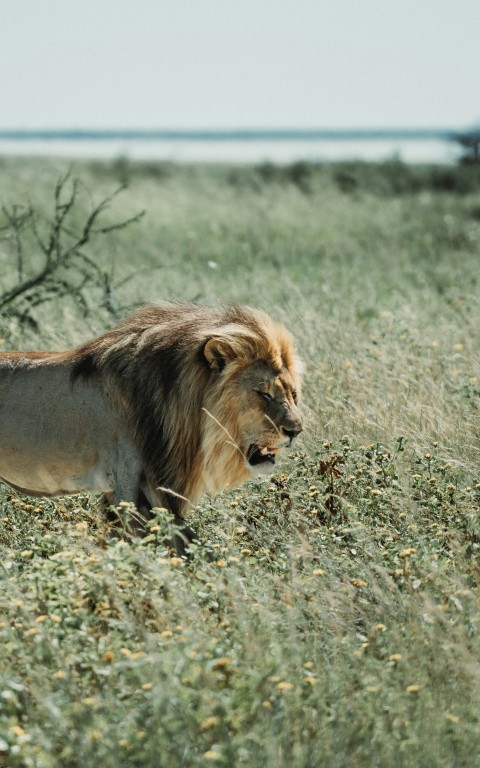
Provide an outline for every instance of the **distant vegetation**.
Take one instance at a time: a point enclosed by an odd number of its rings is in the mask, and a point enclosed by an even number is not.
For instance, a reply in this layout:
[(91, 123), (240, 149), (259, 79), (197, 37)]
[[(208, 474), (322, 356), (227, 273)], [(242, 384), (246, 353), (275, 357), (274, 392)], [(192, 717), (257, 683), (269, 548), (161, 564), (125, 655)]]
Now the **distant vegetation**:
[[(320, 163), (301, 161), (283, 165), (268, 163), (230, 166), (226, 165), (210, 166), (212, 176), (220, 182), (236, 187), (245, 187), (254, 191), (261, 191), (266, 184), (294, 184), (306, 194), (313, 192), (316, 186), (335, 184), (342, 192), (351, 193), (356, 191), (376, 195), (402, 195), (425, 191), (464, 194), (476, 192), (480, 189), (480, 169), (474, 165), (464, 164), (459, 166), (439, 165), (411, 165), (394, 159), (379, 164), (356, 161), (349, 161), (333, 163)], [(194, 166), (179, 166), (172, 162), (132, 161), (125, 157), (121, 157), (110, 163), (98, 162), (90, 163), (90, 171), (102, 176), (113, 174), (122, 185), (135, 178), (145, 176), (159, 181), (181, 174), (184, 178), (197, 175)]]
[(477, 128), (470, 131), (465, 131), (454, 136), (455, 140), (464, 148), (464, 154), (461, 160), (462, 163), (467, 164), (480, 164), (480, 128)]
[[(116, 310), (170, 296), (204, 301), (233, 300), (264, 308), (291, 327), (307, 366), (304, 399), (306, 428), (296, 451), (287, 456), (272, 478), (202, 502), (191, 516), (201, 542), (186, 562), (165, 548), (170, 523), (161, 510), (141, 542), (112, 537), (88, 495), (57, 500), (29, 499), (4, 485), (0, 491), (0, 764), (15, 768), (136, 768), (219, 765), (255, 768), (433, 767), (477, 766), (480, 719), (480, 474), (479, 470), (480, 346), (480, 172), (478, 167), (413, 167), (398, 163), (269, 166), (181, 166), (120, 160), (110, 163), (75, 163), (69, 172), (81, 189), (70, 209), (69, 232), (82, 233), (92, 211), (101, 210), (100, 232), (82, 245), (82, 266), (107, 277)], [(63, 161), (0, 159), (0, 199), (4, 209), (0, 246), (0, 302), (19, 281), (18, 234), (23, 236), (21, 279), (37, 274), (45, 258), (45, 235), (18, 228), (20, 211), (33, 211), (47, 234), (58, 215), (55, 190), (68, 169)], [(1, 348), (60, 348), (81, 342), (114, 322), (101, 283), (94, 279), (81, 286), (82, 302), (72, 264), (70, 289), (28, 307), (29, 322), (5, 308), (0, 317)], [(129, 186), (107, 210), (103, 203), (124, 182)], [(141, 222), (117, 228), (145, 209)]]

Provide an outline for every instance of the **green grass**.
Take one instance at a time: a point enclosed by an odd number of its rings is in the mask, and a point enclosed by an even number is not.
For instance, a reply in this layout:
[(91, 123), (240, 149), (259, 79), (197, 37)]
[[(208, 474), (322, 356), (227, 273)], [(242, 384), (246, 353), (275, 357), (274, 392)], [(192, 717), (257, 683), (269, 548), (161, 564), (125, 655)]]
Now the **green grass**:
[[(476, 168), (412, 168), (398, 164), (236, 168), (119, 162), (79, 164), (71, 171), (87, 188), (76, 210), (79, 226), (87, 210), (123, 182), (129, 183), (105, 217), (111, 223), (146, 209), (142, 222), (96, 240), (88, 252), (109, 275), (118, 309), (171, 296), (208, 302), (229, 298), (266, 309), (290, 326), (307, 366), (304, 399), (306, 427), (297, 451), (287, 456), (274, 477), (204, 501), (191, 515), (201, 542), (188, 563), (170, 555), (163, 543), (169, 523), (160, 513), (142, 542), (112, 538), (87, 495), (59, 500), (27, 499), (3, 485), (0, 490), (0, 762), (13, 768), (192, 766), (302, 767), (480, 766), (480, 624), (479, 601), (480, 504), (479, 440), (480, 370), (480, 174)], [(6, 317), (0, 321), (2, 348), (58, 348), (80, 342), (114, 322), (93, 288), (87, 311), (67, 299), (33, 309), (36, 326)], [(2, 159), (0, 201), (9, 205), (29, 201), (49, 220), (53, 188), (65, 166), (61, 161)], [(12, 239), (0, 242), (0, 288), (15, 280)], [(30, 269), (38, 259), (32, 244)]]

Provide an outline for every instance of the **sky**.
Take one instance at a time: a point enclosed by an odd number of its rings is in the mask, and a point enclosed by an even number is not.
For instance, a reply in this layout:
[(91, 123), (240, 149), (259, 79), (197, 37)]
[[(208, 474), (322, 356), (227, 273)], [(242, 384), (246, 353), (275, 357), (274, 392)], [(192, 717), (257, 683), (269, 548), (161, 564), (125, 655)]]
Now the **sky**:
[(0, 0), (0, 128), (245, 128), (466, 127), (480, 124), (480, 0), (245, 0)]

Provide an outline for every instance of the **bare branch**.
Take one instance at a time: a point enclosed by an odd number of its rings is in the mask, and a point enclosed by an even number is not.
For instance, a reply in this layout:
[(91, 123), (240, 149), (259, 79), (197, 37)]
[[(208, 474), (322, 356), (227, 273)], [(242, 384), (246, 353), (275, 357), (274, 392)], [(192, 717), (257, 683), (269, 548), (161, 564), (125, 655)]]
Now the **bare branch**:
[[(31, 205), (25, 208), (15, 205), (10, 209), (3, 207), (2, 212), (6, 223), (0, 227), (0, 232), (6, 233), (2, 239), (13, 242), (16, 262), (17, 282), (10, 288), (0, 293), (0, 311), (25, 319), (31, 309), (53, 299), (70, 295), (86, 312), (89, 308), (82, 290), (88, 285), (94, 285), (102, 290), (105, 305), (110, 311), (114, 312), (113, 285), (111, 278), (84, 249), (97, 235), (105, 235), (138, 222), (145, 215), (143, 211), (117, 223), (97, 226), (101, 217), (124, 187), (119, 188), (92, 207), (79, 231), (71, 225), (72, 215), (79, 203), (80, 181), (72, 178), (69, 170), (64, 176), (57, 180), (54, 190), (54, 203), (52, 217), (43, 223)], [(38, 247), (40, 262), (35, 270), (26, 270), (24, 237), (28, 232)]]
[(28, 226), (32, 218), (32, 212), (30, 208), (24, 209), (17, 205), (13, 205), (11, 212), (4, 206), (2, 206), (2, 211), (8, 223), (0, 229), (12, 232), (14, 238), (17, 261), (17, 265), (18, 281), (21, 282), (24, 278), (24, 258), (23, 245), (21, 237), (22, 230)]

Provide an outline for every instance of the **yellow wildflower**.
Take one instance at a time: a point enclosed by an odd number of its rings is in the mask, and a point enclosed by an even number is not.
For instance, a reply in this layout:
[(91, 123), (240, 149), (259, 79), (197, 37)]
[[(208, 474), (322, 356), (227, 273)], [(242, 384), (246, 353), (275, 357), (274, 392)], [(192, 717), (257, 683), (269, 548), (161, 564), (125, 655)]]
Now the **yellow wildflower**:
[(291, 683), (287, 681), (281, 681), (276, 685), (276, 689), (283, 692), (284, 691), (289, 691), (293, 689), (294, 685)]
[(352, 578), (351, 581), (352, 585), (357, 587), (360, 588), (364, 588), (368, 586), (368, 584), (365, 580), (357, 578)]
[(226, 667), (231, 664), (231, 659), (227, 657), (223, 657), (216, 659), (212, 664), (212, 669), (221, 669)]
[(411, 547), (401, 551), (398, 553), (398, 557), (402, 558), (406, 558), (409, 557), (417, 551), (415, 547)]
[(398, 653), (394, 653), (396, 654), (391, 654), (389, 657), (389, 661), (393, 662), (397, 662), (402, 658), (402, 654)]
[(205, 731), (213, 728), (219, 724), (220, 722), (220, 717), (218, 716), (213, 715), (208, 717), (201, 723), (200, 727), (202, 731)]
[(447, 713), (445, 716), (446, 719), (455, 724), (459, 723), (460, 719), (459, 717), (450, 713)]

